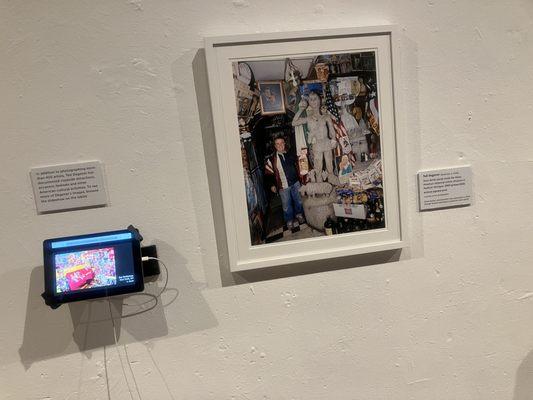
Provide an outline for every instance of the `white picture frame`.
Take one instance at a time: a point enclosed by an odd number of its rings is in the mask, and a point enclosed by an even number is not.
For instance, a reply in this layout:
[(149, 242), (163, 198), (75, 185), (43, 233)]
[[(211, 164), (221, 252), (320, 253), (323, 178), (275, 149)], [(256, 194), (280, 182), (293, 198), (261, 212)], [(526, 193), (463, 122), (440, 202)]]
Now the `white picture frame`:
[[(395, 113), (398, 105), (398, 87), (395, 81), (399, 73), (397, 62), (397, 34), (394, 25), (340, 29), (303, 31), (216, 37), (205, 38), (206, 55), (221, 187), (230, 271), (240, 271), (275, 266), (403, 248), (407, 245), (405, 179), (403, 175), (403, 161), (400, 149), (401, 137), (398, 133), (398, 117)], [(239, 61), (276, 60), (288, 57), (312, 56), (318, 54), (351, 53), (368, 50), (375, 51), (380, 103), (380, 127), (384, 133), (380, 139), (383, 165), (383, 195), (385, 199), (385, 228), (329, 236), (323, 236), (283, 242), (255, 245), (251, 243), (243, 170), (235, 91), (233, 81), (233, 63)]]

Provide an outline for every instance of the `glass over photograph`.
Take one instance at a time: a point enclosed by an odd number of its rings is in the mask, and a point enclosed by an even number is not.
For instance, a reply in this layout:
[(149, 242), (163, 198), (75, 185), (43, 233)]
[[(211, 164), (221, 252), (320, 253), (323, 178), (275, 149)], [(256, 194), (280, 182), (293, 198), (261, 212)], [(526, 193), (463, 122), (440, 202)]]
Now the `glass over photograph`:
[(256, 61), (239, 61), (233, 63), (233, 74), (250, 235), (252, 246), (331, 235), (339, 235), (385, 227), (385, 204), (383, 194), (383, 179), (376, 56), (373, 51)]
[(56, 283), (56, 292), (61, 293), (79, 290), (117, 285), (117, 277), (115, 261), (115, 252), (113, 248), (97, 249), (66, 253), (55, 255)]

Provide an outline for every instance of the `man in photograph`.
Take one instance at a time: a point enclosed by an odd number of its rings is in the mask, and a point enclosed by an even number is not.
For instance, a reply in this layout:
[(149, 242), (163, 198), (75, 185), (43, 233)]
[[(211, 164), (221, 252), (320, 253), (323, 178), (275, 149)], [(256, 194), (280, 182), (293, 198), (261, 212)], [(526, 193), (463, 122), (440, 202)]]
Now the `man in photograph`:
[(302, 225), (305, 221), (303, 210), (302, 202), (299, 191), (300, 187), (298, 165), (298, 159), (287, 151), (286, 142), (284, 137), (277, 137), (274, 141), (275, 152), (266, 162), (265, 170), (266, 174), (274, 178), (270, 187), (272, 193), (279, 193), (282, 202), (283, 216), (288, 229), (291, 229), (296, 226), (296, 222)]

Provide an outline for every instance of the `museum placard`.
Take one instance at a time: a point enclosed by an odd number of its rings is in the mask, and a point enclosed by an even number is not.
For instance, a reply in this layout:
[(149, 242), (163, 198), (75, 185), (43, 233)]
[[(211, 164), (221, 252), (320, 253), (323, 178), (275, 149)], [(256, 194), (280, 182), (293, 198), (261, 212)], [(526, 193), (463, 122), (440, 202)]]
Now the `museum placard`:
[(471, 186), (471, 170), (470, 166), (420, 171), (418, 175), (419, 199), (420, 211), (425, 211), (444, 208), (465, 206), (471, 204), (471, 195), (472, 191)]
[(38, 213), (42, 213), (62, 211), (84, 208), (105, 206), (107, 203), (107, 196), (104, 184), (102, 168), (102, 164), (98, 161), (97, 161), (32, 168), (30, 172), (30, 176), (32, 184)]

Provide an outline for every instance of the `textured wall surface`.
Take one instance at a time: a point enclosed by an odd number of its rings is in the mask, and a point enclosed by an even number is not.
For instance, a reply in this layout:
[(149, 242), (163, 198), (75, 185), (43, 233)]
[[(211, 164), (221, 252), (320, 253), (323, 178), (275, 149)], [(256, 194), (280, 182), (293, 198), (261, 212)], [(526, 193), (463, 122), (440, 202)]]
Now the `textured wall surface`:
[[(0, 399), (7, 399), (346, 399), (448, 399), (520, 400), (533, 398), (533, 272), (531, 268), (533, 227), (532, 78), (533, 52), (533, 4), (530, 0), (496, 1), (295, 1), (215, 0), (19, 1), (0, 0), (0, 303)], [(202, 49), (204, 36), (261, 32), (372, 25), (394, 22), (403, 34), (399, 75), (401, 135), (405, 144), (411, 247), (402, 253), (333, 261), (289, 271), (272, 270), (234, 276), (219, 262), (215, 222), (218, 199), (212, 163), (214, 153)], [(42, 304), (42, 240), (49, 237), (120, 228), (132, 223), (140, 227), (148, 243), (155, 243), (171, 271), (168, 292), (152, 311), (115, 321), (120, 345), (115, 346), (108, 302), (79, 303), (52, 311)], [(104, 162), (110, 207), (37, 216), (28, 172), (32, 166), (96, 159)], [(470, 207), (420, 214), (416, 212), (415, 174), (418, 169), (471, 163), (474, 177), (474, 204)], [(113, 300), (111, 311), (130, 315), (139, 309)], [(158, 292), (160, 281), (152, 283), (147, 291)]]

